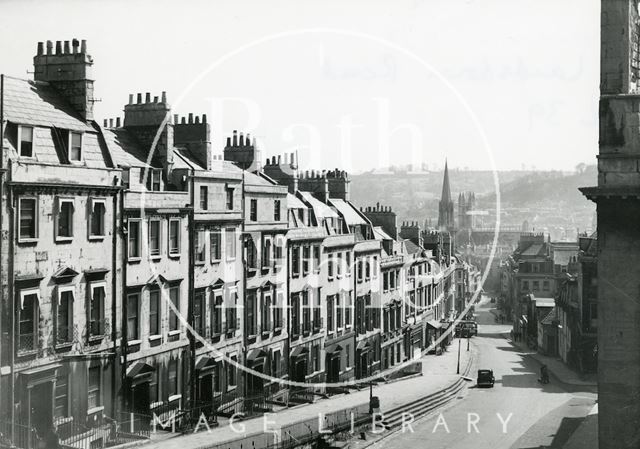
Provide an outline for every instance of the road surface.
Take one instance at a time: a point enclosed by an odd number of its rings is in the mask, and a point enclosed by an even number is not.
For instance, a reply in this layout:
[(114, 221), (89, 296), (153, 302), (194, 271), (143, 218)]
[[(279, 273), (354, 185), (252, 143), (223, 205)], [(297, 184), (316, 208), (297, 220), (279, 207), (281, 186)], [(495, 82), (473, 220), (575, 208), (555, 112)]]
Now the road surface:
[(495, 387), (479, 389), (473, 386), (467, 390), (466, 394), (437, 413), (416, 421), (409, 427), (390, 435), (370, 447), (377, 449), (438, 448), (457, 449), (510, 449), (561, 448), (595, 404), (596, 394), (585, 387), (573, 387), (553, 382), (544, 386), (538, 382), (540, 364), (520, 352), (508, 341), (510, 326), (497, 324), (490, 309), (493, 305), (485, 298), (475, 309), (480, 332), (474, 339), (478, 352), (478, 368), (494, 369)]

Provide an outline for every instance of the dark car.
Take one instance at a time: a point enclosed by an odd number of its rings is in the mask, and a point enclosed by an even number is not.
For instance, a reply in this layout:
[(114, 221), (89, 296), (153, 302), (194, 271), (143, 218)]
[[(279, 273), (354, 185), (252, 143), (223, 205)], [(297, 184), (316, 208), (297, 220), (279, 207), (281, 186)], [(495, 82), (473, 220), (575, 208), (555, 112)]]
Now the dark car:
[(484, 369), (480, 369), (482, 370), (478, 370), (477, 379), (477, 387), (493, 387), (495, 381), (494, 376), (492, 370)]

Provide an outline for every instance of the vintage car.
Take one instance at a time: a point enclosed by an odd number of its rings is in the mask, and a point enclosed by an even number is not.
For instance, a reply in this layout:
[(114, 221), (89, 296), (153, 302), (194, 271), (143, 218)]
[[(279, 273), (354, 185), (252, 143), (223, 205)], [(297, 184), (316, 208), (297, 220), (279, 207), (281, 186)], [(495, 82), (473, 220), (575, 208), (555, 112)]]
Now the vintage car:
[(479, 369), (477, 376), (477, 387), (493, 387), (495, 381), (494, 376), (492, 370), (484, 369)]

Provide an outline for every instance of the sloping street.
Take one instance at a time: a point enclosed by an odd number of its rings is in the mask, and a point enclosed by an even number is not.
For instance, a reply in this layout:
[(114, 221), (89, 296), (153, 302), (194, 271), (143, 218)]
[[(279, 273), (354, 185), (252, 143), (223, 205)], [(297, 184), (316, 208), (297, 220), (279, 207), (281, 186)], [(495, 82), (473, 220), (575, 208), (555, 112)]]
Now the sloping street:
[(492, 306), (485, 298), (476, 310), (479, 327), (479, 333), (474, 342), (478, 352), (477, 368), (493, 369), (495, 378), (495, 388), (476, 388), (475, 384), (467, 390), (466, 396), (437, 413), (411, 424), (411, 429), (405, 428), (379, 441), (372, 447), (388, 449), (414, 447), (445, 448), (502, 448), (517, 449), (540, 448), (562, 448), (594, 406), (596, 398), (593, 387), (562, 384), (554, 375), (549, 384), (543, 385), (538, 381), (540, 364), (510, 344), (509, 335), (510, 326), (495, 323), (494, 315), (489, 311)]

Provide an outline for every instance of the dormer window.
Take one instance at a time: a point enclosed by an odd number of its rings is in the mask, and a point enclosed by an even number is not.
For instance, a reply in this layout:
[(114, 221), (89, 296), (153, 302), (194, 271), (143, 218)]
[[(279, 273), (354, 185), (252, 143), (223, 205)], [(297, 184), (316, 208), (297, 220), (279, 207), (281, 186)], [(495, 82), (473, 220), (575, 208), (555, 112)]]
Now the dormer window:
[(147, 178), (147, 186), (150, 191), (161, 191), (161, 179), (162, 169), (152, 169), (148, 171)]
[(33, 157), (33, 127), (27, 126), (18, 126), (18, 151), (21, 157)]
[(78, 132), (69, 132), (69, 157), (70, 161), (75, 162), (80, 162), (82, 159), (82, 134)]

